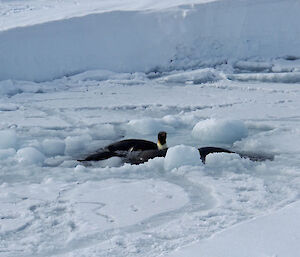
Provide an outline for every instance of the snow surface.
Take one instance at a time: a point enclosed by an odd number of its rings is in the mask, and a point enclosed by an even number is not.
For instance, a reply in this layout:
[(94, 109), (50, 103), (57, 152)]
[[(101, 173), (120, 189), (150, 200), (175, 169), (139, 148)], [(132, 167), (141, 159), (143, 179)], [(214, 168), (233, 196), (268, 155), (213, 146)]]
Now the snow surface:
[[(277, 242), (299, 239), (299, 222), (293, 222), (299, 210), (300, 168), (300, 130), (299, 73), (300, 69), (299, 34), (299, 0), (228, 1), (91, 1), (23, 1), (0, 1), (0, 255), (5, 257), (32, 256), (141, 256), (150, 257), (173, 253), (177, 249), (198, 242), (218, 251), (227, 245), (226, 238), (239, 242), (233, 250), (240, 257), (244, 250), (240, 233), (257, 232), (257, 227), (266, 229), (258, 251), (249, 246), (254, 253), (293, 257), (299, 246), (278, 248)], [(114, 141), (129, 138), (142, 138), (155, 141), (160, 130), (168, 131), (167, 141), (170, 151), (165, 158), (156, 158), (140, 165), (123, 164), (121, 158), (115, 157), (105, 161), (84, 164), (75, 161)], [(223, 147), (236, 151), (275, 154), (274, 161), (254, 162), (234, 154), (208, 154), (205, 166), (196, 156), (196, 148), (209, 145)], [(257, 236), (245, 238), (254, 243)], [(281, 231), (275, 238), (274, 229)]]
[[(300, 177), (299, 168), (300, 138), (299, 121), (299, 83), (272, 83), (242, 82), (223, 79), (202, 84), (163, 82), (144, 73), (124, 74), (107, 73), (100, 70), (42, 83), (12, 81), (16, 91), (5, 90), (1, 97), (2, 106), (10, 107), (1, 109), (0, 157), (1, 255), (7, 256), (156, 256), (169, 253), (188, 244), (206, 239), (223, 230), (266, 213), (272, 213), (288, 204), (299, 200)], [(124, 165), (118, 157), (84, 166), (76, 160), (114, 141), (125, 138), (143, 138), (155, 141), (160, 129), (167, 129), (170, 151), (166, 158), (157, 158), (141, 165)], [(272, 153), (276, 155), (274, 161), (254, 162), (234, 154), (208, 154), (205, 166), (196, 156), (196, 148), (207, 145), (220, 146), (239, 151)], [(195, 137), (194, 132), (198, 124), (208, 131), (223, 131), (222, 136), (229, 140), (217, 143), (214, 137), (206, 135), (205, 144)], [(222, 71), (215, 70), (216, 73), (235, 69), (228, 64)], [(232, 140), (231, 131), (237, 131), (238, 139)], [(7, 86), (7, 80), (0, 83)], [(207, 122), (213, 120), (213, 126)]]

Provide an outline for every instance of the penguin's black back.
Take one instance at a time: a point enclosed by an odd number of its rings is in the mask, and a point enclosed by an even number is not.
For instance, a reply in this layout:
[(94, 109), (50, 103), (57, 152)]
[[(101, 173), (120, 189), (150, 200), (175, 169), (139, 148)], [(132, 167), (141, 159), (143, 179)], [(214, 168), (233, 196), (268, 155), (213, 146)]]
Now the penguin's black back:
[(98, 161), (107, 159), (115, 156), (120, 157), (126, 157), (129, 151), (138, 151), (153, 150), (157, 150), (157, 144), (153, 142), (145, 140), (139, 139), (127, 139), (125, 140), (119, 141), (106, 146), (105, 147), (98, 150), (94, 153), (88, 156), (82, 160), (77, 160), (80, 161)]
[(104, 148), (111, 152), (122, 151), (127, 151), (132, 150), (136, 151), (153, 150), (157, 150), (157, 144), (153, 142), (145, 140), (139, 139), (128, 139), (120, 141), (110, 144)]

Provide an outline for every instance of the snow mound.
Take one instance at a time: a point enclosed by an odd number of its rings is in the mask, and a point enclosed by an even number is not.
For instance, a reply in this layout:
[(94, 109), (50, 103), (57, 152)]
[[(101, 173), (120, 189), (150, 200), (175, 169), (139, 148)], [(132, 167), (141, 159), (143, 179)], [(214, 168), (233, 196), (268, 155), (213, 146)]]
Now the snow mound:
[(142, 135), (145, 135), (156, 134), (160, 131), (165, 131), (169, 132), (173, 130), (172, 127), (169, 126), (159, 119), (147, 118), (143, 118), (145, 119), (133, 120), (129, 121), (127, 125), (128, 132), (131, 134), (138, 133)]
[(232, 74), (227, 76), (228, 79), (236, 81), (248, 82), (249, 81), (267, 82), (280, 83), (299, 83), (300, 81), (300, 72), (290, 72), (286, 73), (264, 73), (244, 74)]
[(166, 156), (164, 160), (164, 166), (165, 170), (171, 170), (175, 168), (178, 168), (182, 166), (192, 166), (201, 165), (202, 163), (200, 159), (200, 157), (198, 149), (194, 148), (194, 147), (182, 145), (177, 145), (179, 146), (175, 146), (168, 149)]
[(48, 156), (64, 155), (66, 145), (64, 141), (57, 139), (45, 139), (42, 143), (43, 152)]
[(251, 162), (247, 159), (242, 159), (238, 154), (230, 153), (213, 153), (206, 156), (206, 167), (212, 169), (212, 170), (221, 172), (223, 170), (229, 170), (233, 171), (238, 170), (243, 166), (243, 163), (247, 163)]
[(196, 124), (193, 129), (192, 132), (193, 137), (200, 140), (201, 142), (208, 143), (219, 143), (232, 144), (236, 141), (240, 140), (248, 135), (248, 130), (243, 122), (238, 120), (230, 120), (222, 119), (218, 120), (214, 119), (209, 119), (207, 120), (201, 121)]
[(163, 77), (158, 79), (158, 81), (162, 82), (173, 83), (186, 83), (201, 84), (205, 83), (214, 82), (222, 79), (223, 78), (219, 72), (213, 69), (209, 68), (205, 69), (201, 69), (190, 71), (174, 74)]
[[(38, 84), (33, 82), (27, 81), (18, 81), (10, 80), (11, 79), (7, 80), (0, 81), (0, 96), (2, 95), (11, 97), (17, 94), (26, 93), (42, 93), (43, 91), (42, 87)], [(13, 109), (11, 110), (14, 110), (14, 106)], [(10, 109), (11, 108), (7, 109), (10, 110)]]
[(0, 149), (16, 148), (17, 144), (17, 135), (15, 131), (11, 130), (2, 130), (4, 131), (0, 131)]
[[(2, 104), (0, 102), (0, 111), (15, 111), (19, 109), (19, 106), (15, 104), (10, 103)], [(0, 94), (1, 96), (1, 92)]]
[(45, 157), (44, 155), (35, 148), (31, 147), (25, 147), (27, 148), (23, 148), (17, 151), (17, 158), (20, 163), (30, 165), (30, 164), (41, 165), (44, 163)]

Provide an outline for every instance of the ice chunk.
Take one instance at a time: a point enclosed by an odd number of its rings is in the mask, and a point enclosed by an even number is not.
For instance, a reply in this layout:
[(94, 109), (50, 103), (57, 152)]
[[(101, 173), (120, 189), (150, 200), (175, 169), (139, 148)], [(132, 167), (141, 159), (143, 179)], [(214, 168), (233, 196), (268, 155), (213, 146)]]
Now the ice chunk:
[(15, 131), (11, 130), (4, 130), (0, 131), (0, 149), (16, 148), (17, 142), (17, 135)]
[(156, 134), (160, 131), (165, 131), (169, 132), (173, 129), (171, 127), (165, 124), (162, 120), (150, 118), (144, 118), (146, 119), (133, 120), (129, 121), (128, 125), (126, 126), (134, 133), (138, 133), (142, 135)]
[(93, 139), (100, 140), (114, 139), (117, 137), (115, 129), (113, 125), (109, 124), (99, 124), (90, 129), (90, 135), (91, 135)]
[(0, 160), (2, 160), (7, 159), (7, 158), (12, 156), (16, 154), (16, 150), (11, 148), (12, 149), (0, 149)]
[(178, 168), (182, 166), (190, 165), (194, 166), (198, 165), (202, 165), (202, 163), (200, 159), (200, 155), (198, 149), (194, 148), (194, 147), (182, 145), (177, 145), (179, 146), (172, 147), (168, 149), (164, 162), (164, 166), (165, 170), (171, 170), (175, 168)]
[(238, 165), (237, 163), (241, 162), (241, 158), (238, 154), (232, 153), (213, 153), (206, 156), (206, 163), (207, 167), (208, 167), (216, 169), (223, 169), (221, 168), (230, 166), (231, 169), (235, 168), (233, 167)]
[(193, 137), (200, 140), (201, 142), (210, 143), (220, 143), (231, 144), (236, 141), (240, 140), (248, 135), (248, 130), (243, 122), (238, 120), (229, 120), (223, 119), (219, 120), (213, 119), (209, 119), (207, 120), (201, 121), (196, 124), (193, 129), (192, 132)]
[(44, 163), (45, 157), (44, 155), (35, 148), (31, 147), (26, 147), (17, 151), (17, 158), (20, 163), (27, 164), (32, 164), (41, 165)]
[(43, 151), (45, 155), (50, 156), (63, 155), (65, 150), (66, 145), (64, 141), (57, 139), (45, 139), (42, 144)]
[(88, 145), (92, 140), (92, 138), (88, 135), (84, 135), (80, 136), (76, 136), (74, 137), (68, 136), (65, 140), (66, 147), (65, 149), (65, 153), (68, 154), (78, 154), (83, 152), (87, 149)]

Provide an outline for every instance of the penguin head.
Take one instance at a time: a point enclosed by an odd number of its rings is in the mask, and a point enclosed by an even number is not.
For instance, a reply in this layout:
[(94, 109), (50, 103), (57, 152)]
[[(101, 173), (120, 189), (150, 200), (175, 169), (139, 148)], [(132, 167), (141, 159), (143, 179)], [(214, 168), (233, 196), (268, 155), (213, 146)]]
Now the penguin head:
[(158, 133), (158, 140), (157, 145), (159, 150), (162, 150), (167, 148), (166, 140), (167, 136), (167, 133), (163, 131), (162, 131)]

